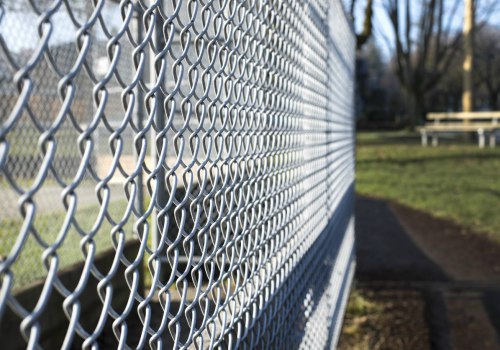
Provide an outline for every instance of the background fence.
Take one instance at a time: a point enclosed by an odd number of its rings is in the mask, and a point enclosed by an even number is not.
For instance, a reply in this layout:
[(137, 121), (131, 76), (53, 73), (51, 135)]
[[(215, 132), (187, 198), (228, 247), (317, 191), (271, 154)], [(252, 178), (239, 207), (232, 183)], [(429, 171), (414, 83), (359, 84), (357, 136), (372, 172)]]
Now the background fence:
[(340, 0), (252, 0), (106, 1), (8, 0), (0, 2), (0, 184), (2, 199), (0, 203), (0, 310), (2, 339), (8, 337), (13, 346), (67, 348), (73, 346), (93, 347), (214, 348), (323, 348), (335, 346), (352, 274), (354, 153), (353, 126), (354, 37)]

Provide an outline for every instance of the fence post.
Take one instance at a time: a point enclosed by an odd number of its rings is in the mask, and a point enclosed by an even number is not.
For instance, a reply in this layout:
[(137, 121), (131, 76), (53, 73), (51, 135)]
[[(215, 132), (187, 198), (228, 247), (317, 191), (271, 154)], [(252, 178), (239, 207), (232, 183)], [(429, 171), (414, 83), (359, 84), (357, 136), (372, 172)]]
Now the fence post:
[[(145, 112), (144, 101), (144, 93), (139, 83), (136, 88), (137, 90), (136, 97), (137, 95), (137, 121), (137, 128), (140, 130), (144, 128), (144, 116)], [(137, 187), (137, 192), (136, 201), (135, 205), (139, 213), (142, 215), (144, 214), (144, 188), (143, 171), (141, 170), (138, 174), (136, 179)], [(135, 3), (136, 11), (135, 10), (136, 17), (136, 27), (137, 41), (142, 42), (144, 34), (142, 24), (143, 11), (139, 3)], [(138, 161), (138, 153), (136, 156), (136, 161)]]
[[(164, 218), (157, 215), (158, 211), (158, 208), (163, 208), (166, 204), (168, 200), (167, 192), (166, 190), (165, 167), (161, 166), (157, 174), (158, 187), (158, 191), (156, 199), (155, 209), (156, 225), (153, 225), (152, 238), (152, 243), (155, 250), (158, 247), (160, 242), (161, 229), (164, 225)], [(154, 119), (154, 122), (158, 130), (163, 130), (165, 127), (165, 114), (164, 105), (165, 99), (162, 92), (158, 91), (155, 95), (157, 102)], [(162, 17), (158, 14), (156, 17), (156, 21), (153, 35), (154, 45), (157, 49), (161, 48), (166, 44), (163, 35), (163, 26), (164, 22)], [(155, 52), (152, 52), (150, 70), (151, 88), (157, 79), (159, 79), (162, 85), (164, 77), (157, 77), (157, 71), (160, 71), (161, 62), (157, 63), (154, 57)], [(152, 156), (156, 164), (165, 160), (160, 159), (159, 155), (161, 151), (162, 141), (157, 139), (155, 133), (151, 133), (154, 140), (152, 143)]]

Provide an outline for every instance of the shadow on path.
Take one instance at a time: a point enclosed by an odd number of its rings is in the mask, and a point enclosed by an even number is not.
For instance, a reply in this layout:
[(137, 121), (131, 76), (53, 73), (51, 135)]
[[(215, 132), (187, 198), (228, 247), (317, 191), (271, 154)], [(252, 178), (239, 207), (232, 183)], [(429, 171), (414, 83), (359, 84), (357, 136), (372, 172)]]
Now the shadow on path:
[(410, 281), (437, 281), (441, 282), (449, 280), (445, 272), (422, 252), (407, 233), (386, 202), (379, 200), (357, 196), (356, 206), (357, 279), (361, 281)]

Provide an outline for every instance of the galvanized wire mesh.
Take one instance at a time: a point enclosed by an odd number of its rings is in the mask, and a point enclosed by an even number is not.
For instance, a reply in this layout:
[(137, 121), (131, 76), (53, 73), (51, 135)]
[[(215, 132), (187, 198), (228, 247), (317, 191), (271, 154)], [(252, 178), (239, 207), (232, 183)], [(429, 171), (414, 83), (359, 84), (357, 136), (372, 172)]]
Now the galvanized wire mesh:
[[(116, 1), (10, 0), (0, 2), (0, 163), (1, 209), (0, 317), (16, 317), (20, 335), (30, 349), (42, 346), (48, 337), (44, 320), (49, 315), (64, 311), (66, 322), (59, 347), (180, 348), (310, 348), (335, 347), (352, 270), (353, 99), (354, 38), (340, 0), (236, 0)], [(23, 302), (22, 294), (37, 292), (34, 303)], [(98, 262), (101, 256), (112, 256), (112, 262), (104, 268)], [(85, 306), (94, 294), (93, 316)], [(78, 271), (69, 284), (67, 276)]]

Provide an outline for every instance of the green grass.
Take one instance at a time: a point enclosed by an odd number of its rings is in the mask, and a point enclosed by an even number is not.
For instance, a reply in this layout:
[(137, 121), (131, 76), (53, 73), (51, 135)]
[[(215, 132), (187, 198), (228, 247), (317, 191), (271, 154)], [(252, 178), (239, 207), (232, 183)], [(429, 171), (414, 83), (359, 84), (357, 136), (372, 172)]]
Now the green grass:
[[(14, 275), (14, 289), (18, 290), (45, 277), (47, 272), (42, 263), (43, 250), (32, 234), (30, 234), (17, 261), (13, 265), (12, 271)], [(83, 261), (84, 255), (80, 246), (82, 236), (72, 227), (67, 234), (63, 244), (57, 251), (59, 259), (59, 271), (70, 266)], [(48, 213), (37, 216), (35, 222), (36, 229), (45, 242), (51, 243), (55, 241), (63, 222), (65, 213), (60, 211), (52, 213)], [(0, 236), (0, 256), (7, 257), (20, 231), (22, 224), (21, 220), (2, 220), (1, 225)], [(94, 239), (98, 253), (112, 248), (111, 225), (106, 219)], [(94, 225), (99, 208), (95, 205), (78, 210), (76, 217), (80, 226), (87, 231)], [(124, 200), (110, 203), (108, 212), (114, 220), (118, 221), (124, 213), (127, 204)], [(125, 232), (130, 239), (135, 238), (132, 233), (133, 225), (133, 220), (129, 220), (125, 227)]]
[[(10, 144), (9, 155), (11, 157), (21, 157), (30, 158), (34, 156), (41, 156), (40, 146), (38, 144), (41, 134), (34, 126), (27, 124), (29, 125), (21, 125), (11, 130), (7, 136), (7, 140)], [(73, 129), (66, 127), (58, 130), (55, 135), (55, 138), (57, 142), (56, 155), (58, 157), (81, 157), (78, 146), (77, 137), (79, 134)]]
[(487, 233), (496, 240), (500, 240), (500, 216), (498, 212), (500, 201), (500, 147), (493, 149), (479, 149), (473, 141), (464, 138), (447, 142), (437, 147), (421, 147), (418, 134), (398, 133), (359, 133), (357, 139), (357, 191), (361, 194), (395, 201), (427, 212), (437, 217), (449, 219), (457, 223), (471, 228), (475, 231)]

